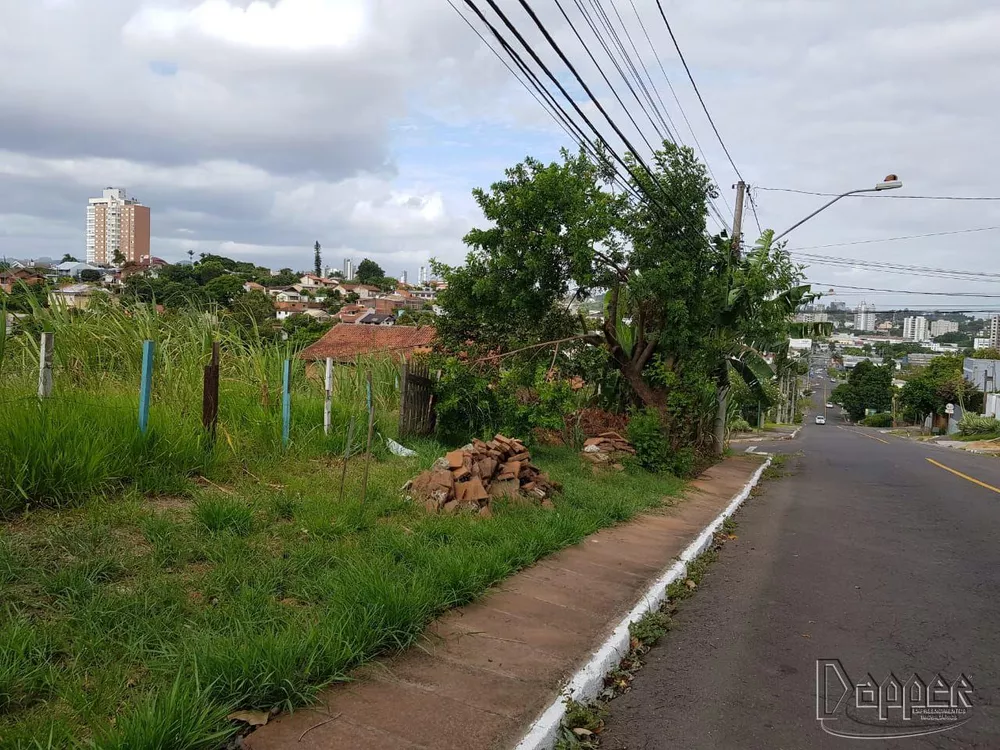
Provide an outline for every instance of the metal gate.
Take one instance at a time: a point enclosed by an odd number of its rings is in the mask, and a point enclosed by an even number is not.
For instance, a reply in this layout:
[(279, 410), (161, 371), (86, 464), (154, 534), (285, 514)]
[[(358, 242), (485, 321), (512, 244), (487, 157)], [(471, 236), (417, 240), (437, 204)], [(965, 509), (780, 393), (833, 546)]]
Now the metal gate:
[(401, 437), (414, 435), (421, 436), (430, 434), (434, 428), (434, 389), (427, 366), (410, 362), (404, 362), (402, 368), (400, 402), (400, 417), (399, 432)]

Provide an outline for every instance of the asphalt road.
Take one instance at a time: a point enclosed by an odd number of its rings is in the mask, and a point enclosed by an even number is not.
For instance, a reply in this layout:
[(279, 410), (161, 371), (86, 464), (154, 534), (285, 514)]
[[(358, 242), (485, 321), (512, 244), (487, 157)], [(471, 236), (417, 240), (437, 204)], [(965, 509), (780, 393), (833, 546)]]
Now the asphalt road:
[[(727, 543), (694, 596), (682, 605), (673, 631), (651, 651), (630, 692), (614, 700), (601, 746), (607, 750), (738, 748), (1000, 748), (1000, 711), (996, 707), (1000, 677), (1000, 459), (961, 453), (847, 425), (832, 413), (826, 426), (813, 425), (811, 416), (797, 439), (783, 445), (800, 451), (786, 463), (786, 476), (772, 480), (739, 512), (737, 539)], [(817, 659), (839, 659), (853, 686), (870, 674), (880, 683), (892, 672), (903, 683), (916, 673), (926, 683), (940, 673), (950, 684), (963, 673), (973, 685), (967, 712), (950, 716), (966, 722), (945, 731), (905, 739), (849, 740), (827, 733), (882, 734), (948, 726), (916, 717), (903, 721), (899, 709), (887, 709), (886, 721), (878, 720), (876, 708), (855, 709), (853, 690), (831, 720), (817, 721)], [(845, 692), (833, 678), (830, 707)]]

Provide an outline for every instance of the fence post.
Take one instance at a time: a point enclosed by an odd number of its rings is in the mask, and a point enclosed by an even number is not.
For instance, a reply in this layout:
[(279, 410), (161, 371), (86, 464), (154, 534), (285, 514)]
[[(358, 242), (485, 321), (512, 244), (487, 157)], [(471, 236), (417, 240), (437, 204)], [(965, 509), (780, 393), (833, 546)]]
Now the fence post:
[(374, 416), (372, 386), (372, 375), (370, 369), (366, 374), (366, 383), (368, 418), (368, 429), (365, 468), (364, 469), (362, 493), (361, 502), (364, 503), (366, 498), (370, 463), (371, 459), (371, 449), (373, 437), (374, 423)]
[(203, 427), (210, 435), (213, 440), (216, 434), (217, 428), (219, 401), (219, 375), (220, 367), (219, 362), (220, 346), (218, 342), (213, 342), (212, 349), (211, 362), (204, 369), (203, 412)]
[(144, 434), (147, 432), (149, 415), (154, 355), (154, 341), (146, 340), (143, 344), (143, 354), (140, 389), (139, 412), (139, 431)]
[(325, 378), (324, 382), (325, 388), (324, 415), (324, 434), (329, 435), (332, 424), (332, 402), (333, 380), (333, 358), (327, 357), (325, 365)]
[(409, 424), (408, 420), (409, 412), (407, 400), (408, 365), (404, 358), (402, 365), (402, 375), (400, 379), (400, 414), (399, 433), (401, 438), (405, 437), (408, 433)]
[(38, 394), (39, 398), (47, 398), (51, 396), (53, 387), (52, 368), (53, 356), (54, 334), (50, 332), (41, 334), (40, 341), (39, 373), (38, 386)]
[(282, 420), (282, 438), (283, 446), (288, 447), (290, 439), (291, 403), (291, 394), (290, 390), (291, 380), (291, 359), (284, 360), (283, 375)]
[(352, 416), (349, 423), (347, 435), (347, 440), (345, 448), (344, 459), (340, 483), (339, 500), (343, 501), (343, 496), (347, 470), (348, 462), (350, 458), (356, 417)]

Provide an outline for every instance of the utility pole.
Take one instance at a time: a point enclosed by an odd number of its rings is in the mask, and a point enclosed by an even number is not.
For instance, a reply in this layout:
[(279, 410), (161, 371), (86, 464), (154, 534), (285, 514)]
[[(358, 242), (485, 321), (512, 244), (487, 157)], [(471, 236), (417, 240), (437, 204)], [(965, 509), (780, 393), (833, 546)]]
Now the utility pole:
[(741, 245), (742, 219), (744, 207), (744, 200), (746, 185), (744, 181), (740, 180), (736, 185), (737, 192), (732, 234), (732, 255), (735, 261), (739, 261), (741, 254)]

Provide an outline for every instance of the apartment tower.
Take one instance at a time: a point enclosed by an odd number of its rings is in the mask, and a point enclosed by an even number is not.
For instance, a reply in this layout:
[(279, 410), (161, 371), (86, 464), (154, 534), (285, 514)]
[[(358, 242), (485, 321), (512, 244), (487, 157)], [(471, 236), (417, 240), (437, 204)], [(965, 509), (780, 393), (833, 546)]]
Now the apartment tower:
[(90, 198), (87, 209), (87, 240), (86, 255), (88, 263), (123, 265), (127, 263), (147, 263), (150, 253), (150, 209), (134, 199), (128, 198), (124, 189), (108, 187), (104, 190), (102, 198)]

